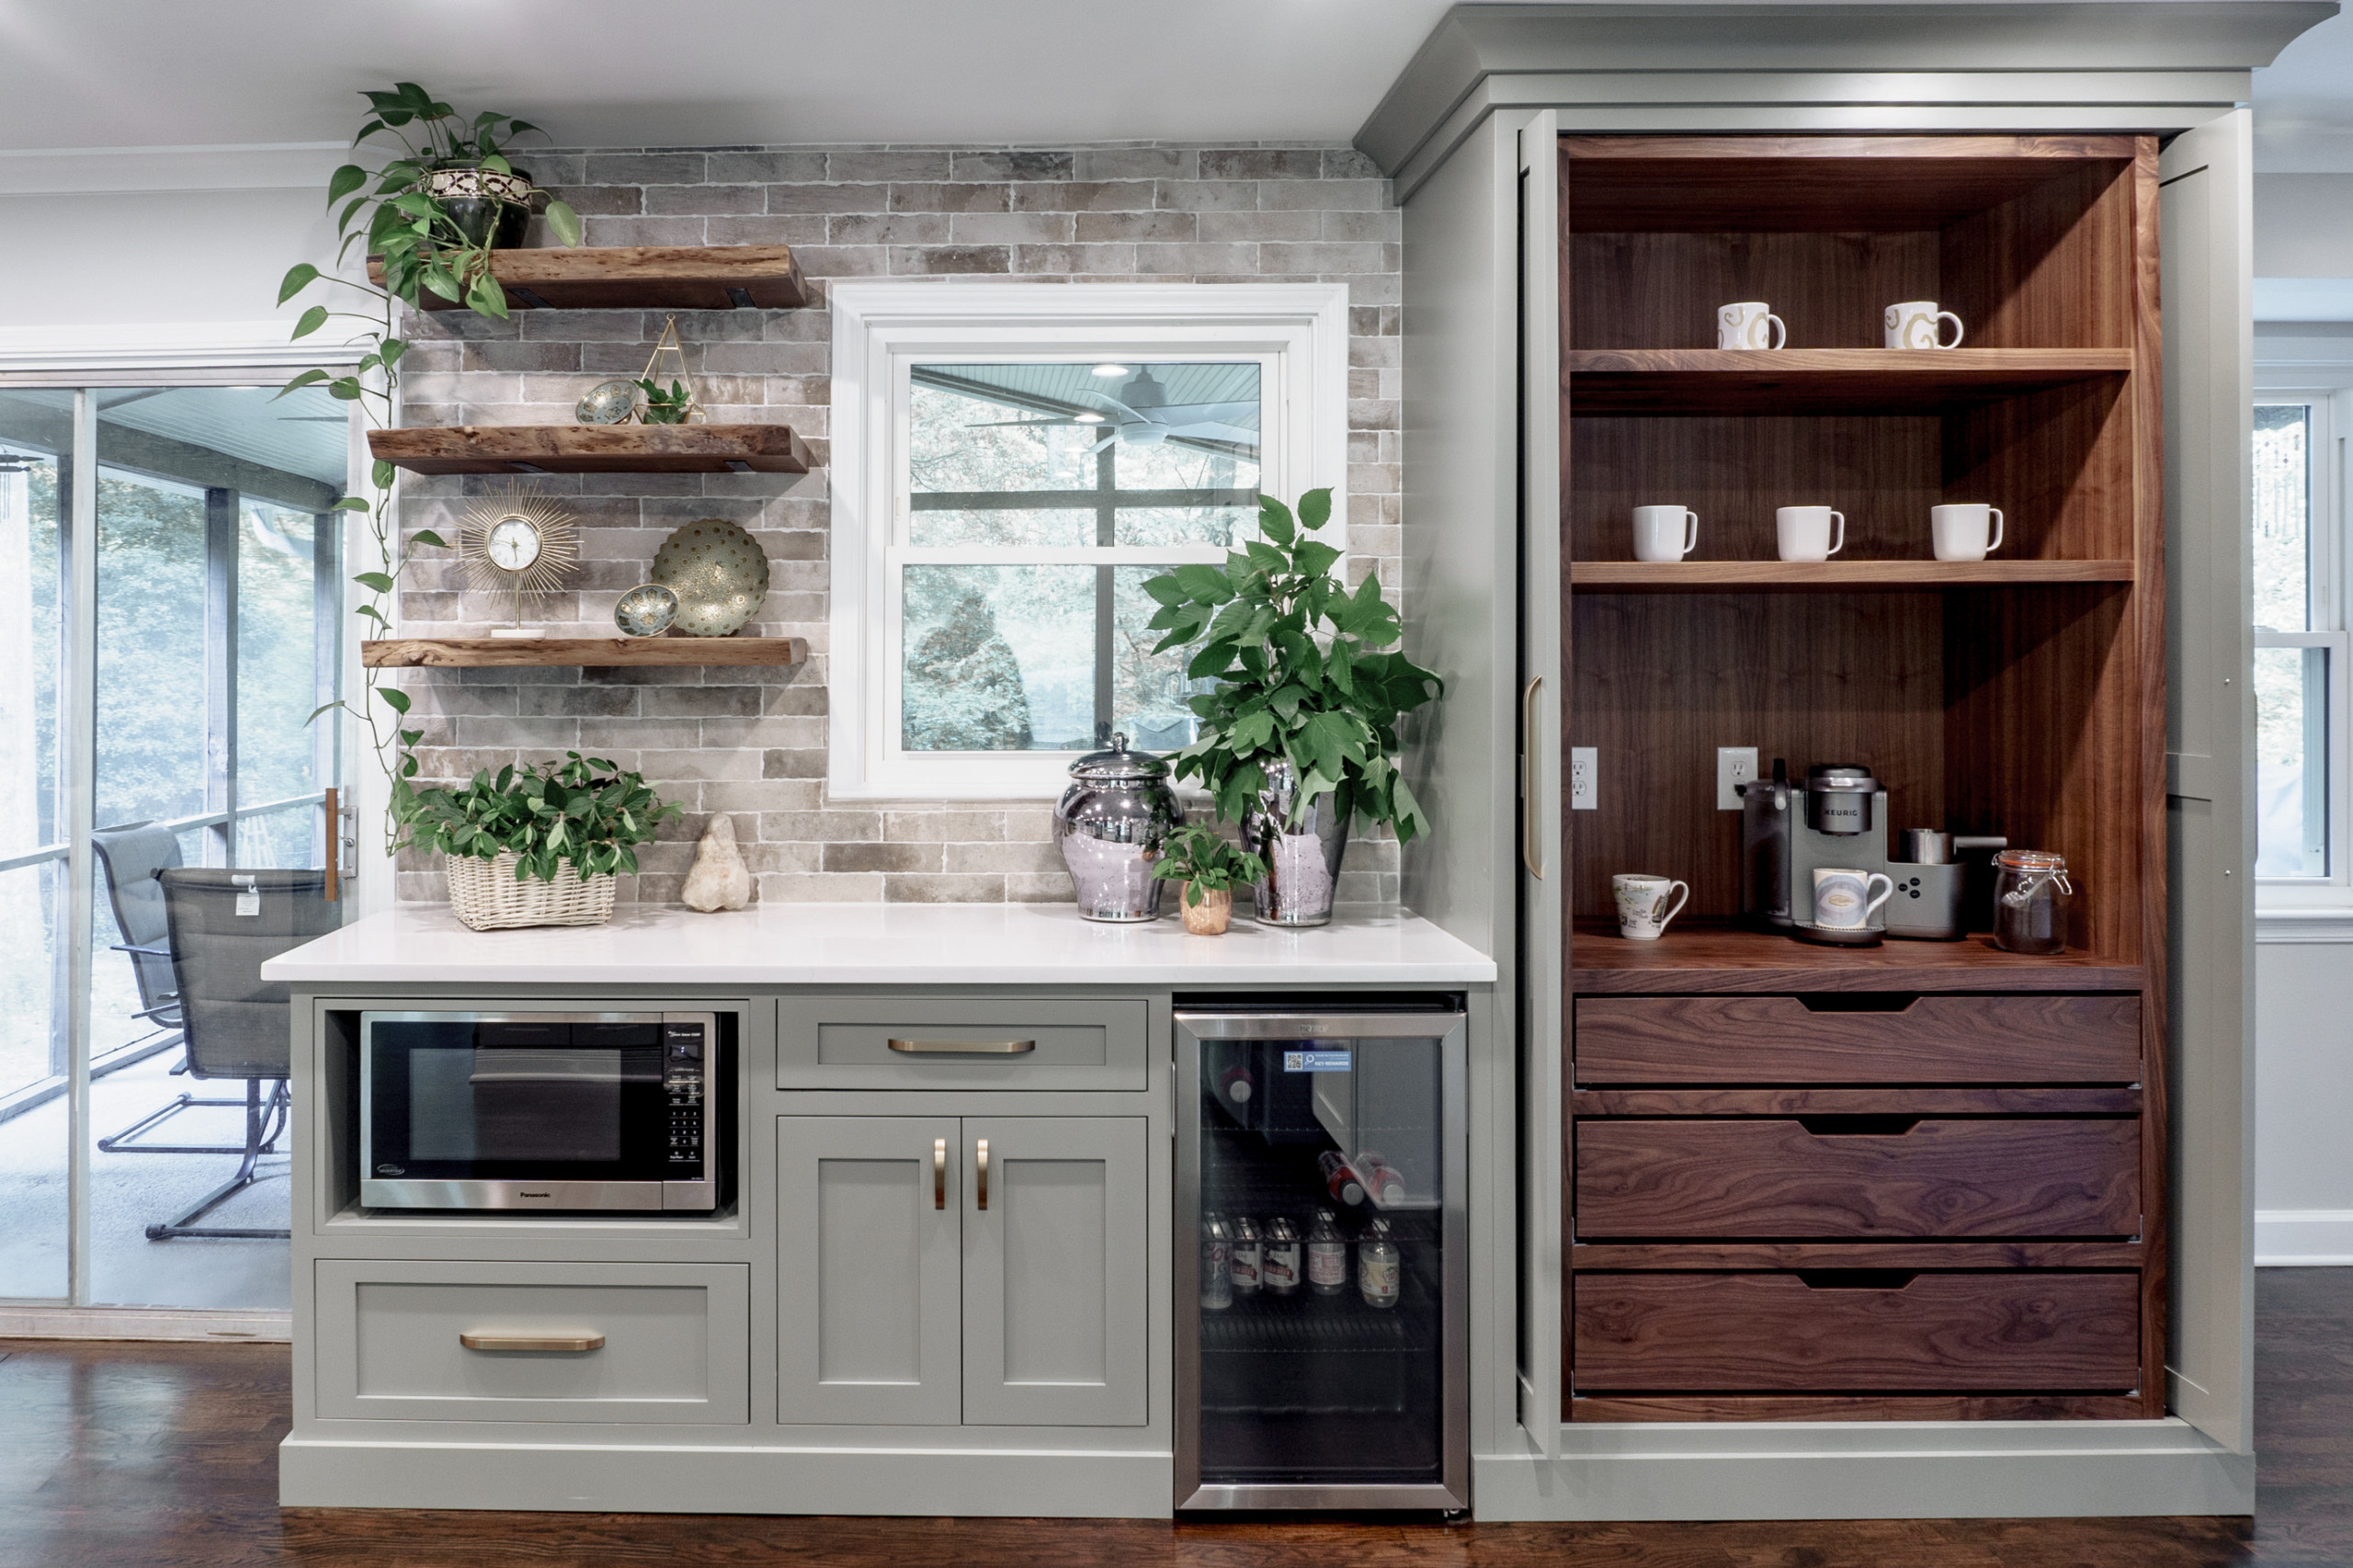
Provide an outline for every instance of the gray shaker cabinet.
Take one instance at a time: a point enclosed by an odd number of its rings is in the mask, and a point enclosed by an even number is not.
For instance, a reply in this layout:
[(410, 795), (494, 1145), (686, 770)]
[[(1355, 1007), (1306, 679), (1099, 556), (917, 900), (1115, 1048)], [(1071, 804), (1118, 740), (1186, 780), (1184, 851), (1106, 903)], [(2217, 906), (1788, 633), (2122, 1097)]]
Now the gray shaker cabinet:
[(785, 1424), (1140, 1426), (1147, 1422), (1147, 1121), (1140, 1117), (782, 1117), (779, 1122), (779, 1415)]

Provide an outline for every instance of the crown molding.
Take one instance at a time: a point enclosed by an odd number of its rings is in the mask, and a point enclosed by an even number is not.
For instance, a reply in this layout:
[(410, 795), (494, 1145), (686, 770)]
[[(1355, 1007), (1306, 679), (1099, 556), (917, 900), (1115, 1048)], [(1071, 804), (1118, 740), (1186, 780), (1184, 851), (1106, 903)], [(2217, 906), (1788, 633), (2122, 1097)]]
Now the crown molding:
[(120, 147), (0, 151), (0, 196), (98, 193), (114, 194), (324, 187), (334, 168), (351, 159), (349, 147), (336, 142)]

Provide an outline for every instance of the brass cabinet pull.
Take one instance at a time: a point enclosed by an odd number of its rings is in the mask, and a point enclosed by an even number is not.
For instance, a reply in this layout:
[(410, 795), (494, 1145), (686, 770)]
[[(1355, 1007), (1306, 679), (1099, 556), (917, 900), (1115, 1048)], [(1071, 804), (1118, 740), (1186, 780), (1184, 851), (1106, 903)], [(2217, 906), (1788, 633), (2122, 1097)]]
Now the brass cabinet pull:
[(988, 1142), (986, 1139), (978, 1139), (976, 1142), (977, 1183), (977, 1209), (985, 1211), (989, 1205), (988, 1184), (989, 1160)]
[(947, 1152), (947, 1139), (935, 1139), (934, 1156), (934, 1184), (935, 1210), (945, 1210)]
[(462, 1331), (459, 1336), (461, 1346), (472, 1350), (547, 1353), (573, 1353), (595, 1351), (605, 1346), (607, 1337), (600, 1334), (573, 1335), (507, 1335)]
[(1531, 876), (1542, 881), (1545, 872), (1536, 852), (1540, 839), (1535, 822), (1538, 806), (1536, 784), (1535, 747), (1539, 739), (1533, 710), (1534, 699), (1543, 682), (1540, 675), (1530, 679), (1523, 691), (1520, 761), (1522, 858)]
[(974, 1041), (892, 1038), (886, 1040), (889, 1051), (899, 1053), (1021, 1054), (1036, 1050), (1036, 1040), (1014, 1040), (992, 1041)]

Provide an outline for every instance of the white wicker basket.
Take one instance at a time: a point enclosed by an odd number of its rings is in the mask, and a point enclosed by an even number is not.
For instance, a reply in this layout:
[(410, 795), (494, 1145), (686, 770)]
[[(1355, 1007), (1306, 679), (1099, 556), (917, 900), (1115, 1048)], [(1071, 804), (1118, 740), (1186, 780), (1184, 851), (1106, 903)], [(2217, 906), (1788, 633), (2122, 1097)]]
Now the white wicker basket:
[(507, 851), (488, 861), (468, 857), (445, 857), (449, 902), (453, 914), (473, 930), (552, 926), (602, 925), (611, 918), (617, 880), (609, 873), (582, 879), (569, 861), (560, 866), (555, 881), (515, 880), (518, 856)]

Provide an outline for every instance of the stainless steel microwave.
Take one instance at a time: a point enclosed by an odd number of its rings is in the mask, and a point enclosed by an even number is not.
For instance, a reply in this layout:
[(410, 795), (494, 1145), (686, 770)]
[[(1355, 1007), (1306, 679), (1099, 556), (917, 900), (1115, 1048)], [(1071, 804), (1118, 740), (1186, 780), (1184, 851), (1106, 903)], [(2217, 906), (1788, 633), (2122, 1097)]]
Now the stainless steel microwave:
[(714, 1085), (719, 1070), (716, 1016), (710, 1013), (373, 1011), (361, 1013), (359, 1159), (361, 1204), (386, 1209), (710, 1211), (719, 1202)]

